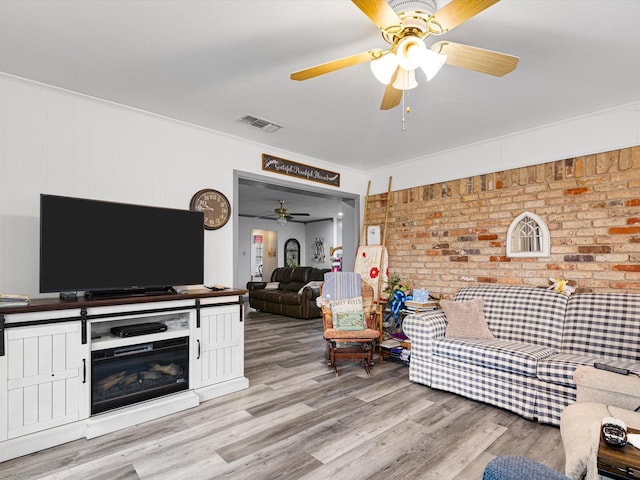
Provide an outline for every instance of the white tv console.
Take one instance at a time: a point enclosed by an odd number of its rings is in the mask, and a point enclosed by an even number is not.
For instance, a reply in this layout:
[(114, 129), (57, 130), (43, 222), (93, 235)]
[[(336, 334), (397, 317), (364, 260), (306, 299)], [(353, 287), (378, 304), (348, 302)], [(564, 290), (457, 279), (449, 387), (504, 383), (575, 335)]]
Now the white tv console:
[[(247, 388), (250, 382), (244, 376), (244, 348), (243, 297), (245, 290), (226, 290), (217, 292), (201, 289), (182, 294), (68, 302), (57, 299), (36, 299), (26, 306), (0, 309), (0, 431), (0, 462), (81, 438), (91, 438), (197, 406), (203, 401)], [(187, 337), (188, 341), (188, 385), (184, 390), (92, 415), (91, 363), (92, 352), (109, 348)], [(168, 325), (167, 331), (124, 338), (110, 334), (110, 326), (158, 322)]]

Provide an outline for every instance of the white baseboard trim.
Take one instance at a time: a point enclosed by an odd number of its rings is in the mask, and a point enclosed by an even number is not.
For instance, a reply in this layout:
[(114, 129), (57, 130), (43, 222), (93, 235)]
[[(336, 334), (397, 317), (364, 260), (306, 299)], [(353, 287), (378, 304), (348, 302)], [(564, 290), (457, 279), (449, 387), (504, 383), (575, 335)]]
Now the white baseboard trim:
[(78, 421), (68, 424), (33, 433), (18, 437), (2, 442), (0, 449), (0, 463), (5, 461), (59, 445), (85, 437), (85, 421)]
[(205, 401), (242, 390), (249, 388), (249, 380), (245, 377), (240, 377), (228, 381), (217, 383), (208, 387), (199, 388), (195, 392), (201, 401)]

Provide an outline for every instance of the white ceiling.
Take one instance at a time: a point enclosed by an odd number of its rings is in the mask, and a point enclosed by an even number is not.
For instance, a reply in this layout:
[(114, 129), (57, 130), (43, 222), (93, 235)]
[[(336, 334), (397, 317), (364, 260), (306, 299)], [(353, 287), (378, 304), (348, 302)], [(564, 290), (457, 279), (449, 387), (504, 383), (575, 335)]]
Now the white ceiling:
[[(375, 80), (366, 63), (302, 82), (289, 80), (290, 72), (345, 56), (386, 46), (375, 25), (349, 0), (0, 0), (0, 71), (149, 111), (322, 160), (365, 170), (640, 100), (640, 0), (503, 0), (441, 37), (428, 37), (427, 44), (443, 39), (520, 56), (518, 69), (501, 79), (445, 65), (439, 75), (428, 84), (424, 79), (407, 97), (412, 112), (406, 115), (406, 131), (401, 130), (402, 108), (379, 111), (384, 87)], [(284, 126), (273, 134), (236, 122), (249, 113)]]

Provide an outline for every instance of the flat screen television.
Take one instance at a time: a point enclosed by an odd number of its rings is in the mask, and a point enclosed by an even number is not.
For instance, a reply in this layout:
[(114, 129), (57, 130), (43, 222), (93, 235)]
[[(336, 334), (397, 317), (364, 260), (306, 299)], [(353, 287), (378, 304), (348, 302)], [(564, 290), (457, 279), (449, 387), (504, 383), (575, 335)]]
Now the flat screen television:
[(73, 292), (84, 291), (86, 296), (123, 296), (171, 292), (174, 285), (202, 284), (204, 276), (204, 244), (203, 213), (192, 211), (42, 194), (40, 198), (40, 292)]

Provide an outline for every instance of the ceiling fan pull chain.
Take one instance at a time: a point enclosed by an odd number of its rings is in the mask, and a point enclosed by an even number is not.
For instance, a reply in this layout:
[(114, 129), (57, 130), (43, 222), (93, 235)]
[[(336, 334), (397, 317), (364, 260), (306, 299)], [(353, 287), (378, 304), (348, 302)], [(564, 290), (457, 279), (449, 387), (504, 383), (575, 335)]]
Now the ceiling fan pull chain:
[(405, 106), (405, 96), (409, 94), (407, 90), (406, 89), (403, 93), (402, 98), (402, 132), (406, 131), (405, 124), (405, 112), (410, 114), (411, 110), (410, 106)]

